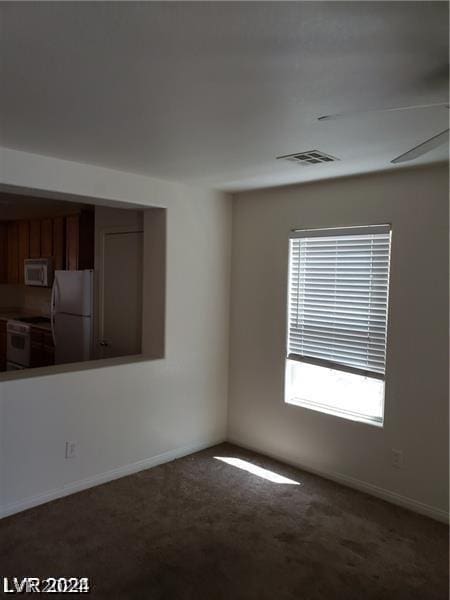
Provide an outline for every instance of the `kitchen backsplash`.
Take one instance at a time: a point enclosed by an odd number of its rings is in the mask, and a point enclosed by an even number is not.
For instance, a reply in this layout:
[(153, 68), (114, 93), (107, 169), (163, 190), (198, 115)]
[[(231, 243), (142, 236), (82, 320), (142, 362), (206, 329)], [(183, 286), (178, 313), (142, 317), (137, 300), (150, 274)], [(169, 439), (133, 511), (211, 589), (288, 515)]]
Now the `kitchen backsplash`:
[(0, 308), (19, 308), (23, 310), (48, 316), (50, 311), (51, 292), (51, 288), (42, 288), (19, 285), (0, 285)]
[(23, 307), (26, 310), (30, 310), (30, 312), (36, 312), (47, 316), (50, 312), (51, 290), (50, 288), (42, 288), (25, 286), (24, 302)]
[(0, 308), (12, 308), (21, 307), (23, 303), (23, 286), (15, 285), (2, 284), (0, 287)]

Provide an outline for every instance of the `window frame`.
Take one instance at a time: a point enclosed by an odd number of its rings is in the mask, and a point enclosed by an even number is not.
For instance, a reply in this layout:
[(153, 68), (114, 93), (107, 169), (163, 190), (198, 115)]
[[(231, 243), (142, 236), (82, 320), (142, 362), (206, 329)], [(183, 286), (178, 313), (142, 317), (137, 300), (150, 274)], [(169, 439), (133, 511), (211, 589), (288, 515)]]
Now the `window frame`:
[[(332, 416), (377, 427), (383, 429), (386, 418), (386, 399), (388, 395), (388, 369), (389, 357), (391, 310), (391, 287), (393, 227), (391, 222), (384, 221), (379, 223), (337, 226), (323, 226), (294, 228), (289, 230), (287, 249), (287, 278), (285, 287), (286, 293), (285, 298), (286, 318), (283, 381), (283, 406), (288, 407), (297, 407)], [(340, 365), (324, 359), (318, 359), (311, 357), (305, 357), (301, 359), (294, 355), (289, 355), (290, 291), (291, 269), (291, 239), (301, 237), (318, 237), (330, 231), (330, 236), (334, 234), (341, 235), (359, 235), (364, 233), (368, 234), (381, 227), (386, 227), (389, 232), (389, 254), (386, 303), (385, 369), (384, 374), (377, 373), (345, 365)], [(287, 375), (288, 361), (292, 361), (316, 366), (375, 379), (382, 381), (384, 385), (383, 396), (383, 403), (380, 420), (364, 414), (331, 406), (323, 403), (306, 400), (295, 402), (287, 400)], [(311, 232), (315, 233), (311, 236)]]

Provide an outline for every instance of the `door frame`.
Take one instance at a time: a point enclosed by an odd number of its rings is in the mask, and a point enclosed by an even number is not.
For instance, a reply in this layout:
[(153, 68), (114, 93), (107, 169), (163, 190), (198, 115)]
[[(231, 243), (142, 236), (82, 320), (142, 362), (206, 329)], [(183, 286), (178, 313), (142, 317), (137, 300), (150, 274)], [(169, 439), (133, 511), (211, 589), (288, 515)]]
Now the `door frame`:
[[(94, 354), (99, 354), (98, 358), (104, 358), (102, 355), (103, 352), (99, 345), (100, 340), (104, 339), (104, 284), (105, 262), (105, 250), (106, 236), (112, 234), (117, 234), (142, 233), (142, 241), (144, 242), (144, 226), (133, 225), (135, 226), (117, 226), (101, 228), (99, 231), (100, 237), (100, 249), (101, 255), (99, 263), (100, 267), (98, 275), (98, 300), (97, 304), (98, 308), (98, 326), (96, 332), (97, 334), (95, 344), (96, 346)], [(141, 308), (141, 323), (143, 318), (143, 299), (142, 297)], [(142, 262), (143, 274), (144, 272), (144, 251), (142, 254)]]

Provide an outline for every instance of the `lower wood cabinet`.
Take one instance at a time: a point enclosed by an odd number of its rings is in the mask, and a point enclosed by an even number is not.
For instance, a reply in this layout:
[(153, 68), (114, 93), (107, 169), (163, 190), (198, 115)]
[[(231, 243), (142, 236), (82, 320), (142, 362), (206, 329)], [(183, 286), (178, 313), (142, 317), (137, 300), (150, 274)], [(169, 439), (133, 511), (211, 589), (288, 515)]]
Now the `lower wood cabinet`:
[(32, 326), (31, 330), (30, 359), (30, 367), (33, 368), (54, 365), (55, 357), (52, 335), (51, 333)]

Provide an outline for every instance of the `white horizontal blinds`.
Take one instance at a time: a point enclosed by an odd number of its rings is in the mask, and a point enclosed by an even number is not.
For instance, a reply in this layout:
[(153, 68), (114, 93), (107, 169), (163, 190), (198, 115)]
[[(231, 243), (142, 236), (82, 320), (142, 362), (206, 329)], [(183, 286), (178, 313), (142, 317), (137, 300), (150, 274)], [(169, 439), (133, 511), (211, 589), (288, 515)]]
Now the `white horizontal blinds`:
[(390, 248), (390, 226), (365, 227), (293, 232), (290, 241), (289, 312), (288, 353), (289, 358), (315, 363), (383, 378), (385, 370)]

